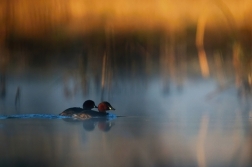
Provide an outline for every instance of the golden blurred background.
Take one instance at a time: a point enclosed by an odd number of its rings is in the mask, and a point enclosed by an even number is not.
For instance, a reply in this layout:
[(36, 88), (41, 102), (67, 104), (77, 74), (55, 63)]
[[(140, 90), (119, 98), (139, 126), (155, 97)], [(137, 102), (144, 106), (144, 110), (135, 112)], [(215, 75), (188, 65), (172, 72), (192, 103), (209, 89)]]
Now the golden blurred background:
[[(31, 0), (1, 0), (0, 5), (0, 20), (1, 42), (3, 43), (7, 40), (45, 40), (53, 42), (72, 39), (78, 39), (82, 36), (99, 31), (112, 31), (116, 34), (123, 33), (131, 33), (135, 31), (151, 32), (156, 31), (161, 32), (167, 35), (180, 34), (197, 29), (198, 24), (205, 24), (205, 28), (210, 30), (212, 34), (216, 37), (223, 33), (237, 33), (241, 33), (241, 37), (251, 41), (251, 36), (252, 24), (250, 20), (252, 16), (252, 2), (249, 0), (185, 0), (178, 1), (166, 0), (143, 0), (133, 1), (115, 0), (101, 1), (75, 0), (39, 0), (35, 1)], [(211, 40), (216, 41), (213, 37)]]
[[(244, 85), (252, 85), (251, 73), (252, 23), (252, 4), (251, 0), (183, 0), (179, 1), (163, 0), (146, 0), (130, 1), (116, 0), (100, 1), (74, 0), (0, 0), (0, 49), (1, 53), (0, 58), (1, 70), (4, 75), (8, 66), (24, 68), (25, 66), (40, 67), (46, 66), (47, 70), (50, 66), (50, 62), (57, 62), (64, 57), (64, 62), (74, 60), (78, 61), (78, 69), (83, 79), (82, 85), (86, 85), (87, 72), (97, 77), (102, 88), (106, 85), (111, 85), (110, 81), (123, 74), (136, 78), (137, 74), (149, 75), (158, 72), (164, 81), (164, 85), (168, 85), (170, 77), (181, 85), (184, 77), (196, 71), (203, 77), (209, 77), (212, 73), (223, 85), (223, 77), (230, 73), (235, 75), (235, 83), (237, 87)], [(192, 59), (196, 59), (197, 63), (191, 63)], [(12, 65), (16, 61), (17, 65)], [(122, 71), (127, 71), (127, 74)]]

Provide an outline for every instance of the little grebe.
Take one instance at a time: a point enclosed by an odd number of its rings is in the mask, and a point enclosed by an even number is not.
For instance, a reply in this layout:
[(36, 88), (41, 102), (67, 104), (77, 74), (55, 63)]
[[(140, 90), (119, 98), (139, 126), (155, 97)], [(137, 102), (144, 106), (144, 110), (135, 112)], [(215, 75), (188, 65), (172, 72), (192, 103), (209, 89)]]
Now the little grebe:
[(83, 104), (83, 108), (77, 107), (75, 107), (69, 108), (65, 110), (61, 113), (58, 115), (65, 116), (73, 116), (71, 115), (76, 114), (82, 112), (84, 110), (90, 110), (94, 108), (98, 108), (97, 107), (94, 102), (95, 101), (90, 100), (86, 100)]
[(98, 111), (100, 112), (98, 112), (91, 110), (84, 110), (78, 113), (73, 114), (73, 117), (77, 119), (83, 119), (81, 120), (88, 119), (94, 117), (103, 117), (108, 115), (109, 114), (105, 111), (110, 110), (115, 110), (111, 105), (111, 104), (105, 101), (101, 102), (98, 106)]

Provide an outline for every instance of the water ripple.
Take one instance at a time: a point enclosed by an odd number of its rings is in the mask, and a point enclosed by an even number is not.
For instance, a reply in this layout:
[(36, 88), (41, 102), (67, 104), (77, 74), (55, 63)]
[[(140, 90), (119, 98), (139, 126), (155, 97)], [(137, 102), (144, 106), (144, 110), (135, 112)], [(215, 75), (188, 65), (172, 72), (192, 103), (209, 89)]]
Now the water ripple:
[[(51, 114), (19, 114), (15, 115), (0, 115), (0, 119), (60, 119), (73, 118), (70, 116), (63, 116)], [(115, 114), (108, 113), (107, 118), (114, 119), (117, 117)]]

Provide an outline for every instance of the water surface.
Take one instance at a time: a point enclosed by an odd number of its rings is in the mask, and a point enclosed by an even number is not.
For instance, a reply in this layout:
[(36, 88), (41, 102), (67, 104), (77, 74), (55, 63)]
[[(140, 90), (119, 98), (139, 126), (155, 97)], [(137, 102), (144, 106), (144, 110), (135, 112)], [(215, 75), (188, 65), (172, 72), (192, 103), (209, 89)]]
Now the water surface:
[[(128, 43), (125, 49), (103, 49), (99, 44), (95, 47), (79, 48), (69, 53), (32, 51), (17, 50), (7, 52), (6, 56), (9, 60), (1, 69), (0, 130), (0, 166), (156, 166), (188, 166), (216, 166), (251, 166), (251, 92), (250, 71), (234, 67), (232, 54), (225, 51), (225, 55), (211, 52), (208, 53), (209, 76), (203, 75), (197, 53), (183, 51), (183, 47), (178, 47), (176, 52), (164, 52), (175, 46), (164, 43), (157, 46), (142, 46), (137, 43)], [(111, 112), (121, 117), (114, 119), (95, 119), (80, 121), (56, 116), (68, 107), (81, 107), (83, 102), (88, 99), (92, 99), (97, 103), (104, 100), (109, 101), (116, 110)], [(36, 114), (25, 119), (21, 119), (22, 114)], [(15, 119), (9, 119), (9, 115), (16, 115)]]

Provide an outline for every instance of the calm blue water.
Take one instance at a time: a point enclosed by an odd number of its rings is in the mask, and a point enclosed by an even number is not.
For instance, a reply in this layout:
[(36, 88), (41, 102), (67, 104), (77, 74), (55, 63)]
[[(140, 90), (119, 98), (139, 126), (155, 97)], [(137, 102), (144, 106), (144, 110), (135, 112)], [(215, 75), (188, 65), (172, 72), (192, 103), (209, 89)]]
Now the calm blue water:
[[(175, 75), (168, 73), (153, 71), (143, 75), (140, 68), (136, 71), (129, 71), (129, 74), (119, 74), (108, 68), (102, 90), (102, 72), (86, 72), (81, 66), (72, 64), (79, 64), (79, 58), (61, 65), (57, 64), (55, 60), (45, 66), (39, 67), (22, 66), (18, 63), (11, 63), (1, 75), (2, 92), (0, 103), (0, 166), (116, 166), (146, 166), (161, 167), (166, 166), (191, 167), (251, 166), (252, 136), (251, 125), (252, 121), (250, 117), (251, 111), (251, 99), (250, 94), (240, 94), (235, 84), (235, 77), (229, 73), (218, 78), (215, 74), (220, 72), (211, 67), (211, 75), (207, 78), (201, 77), (199, 69), (181, 71)], [(109, 101), (116, 110), (110, 113), (120, 116), (126, 116), (113, 119), (93, 119), (82, 121), (77, 121), (70, 118), (61, 117), (57, 114), (70, 107), (81, 107), (83, 102), (88, 99), (93, 99), (97, 104), (103, 100)], [(188, 68), (197, 66), (197, 60), (188, 63)], [(90, 63), (88, 69), (97, 68)]]

